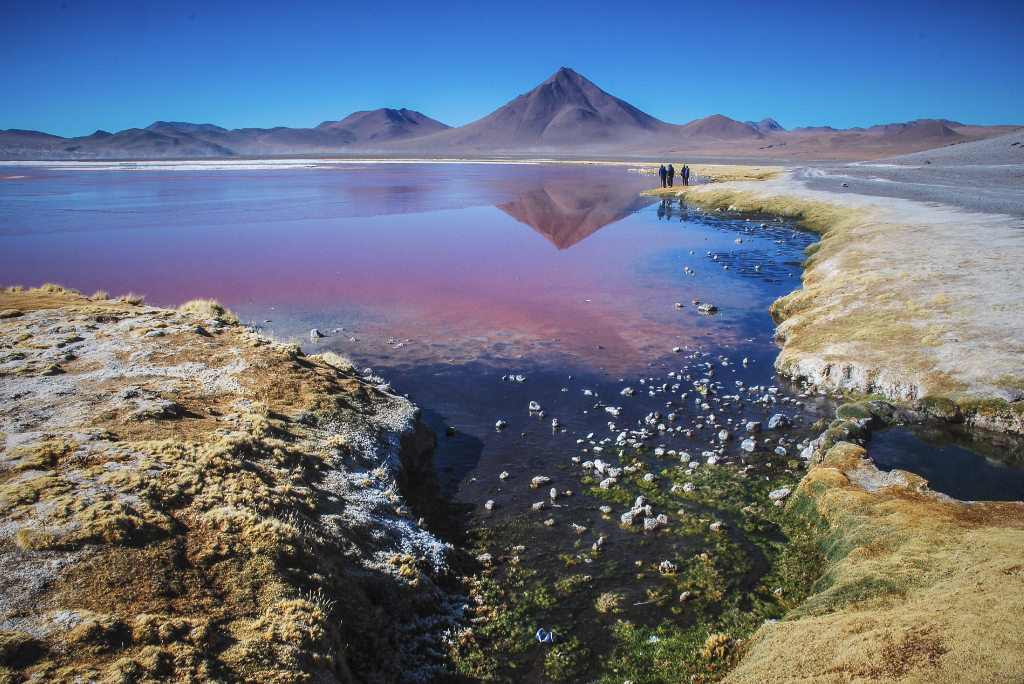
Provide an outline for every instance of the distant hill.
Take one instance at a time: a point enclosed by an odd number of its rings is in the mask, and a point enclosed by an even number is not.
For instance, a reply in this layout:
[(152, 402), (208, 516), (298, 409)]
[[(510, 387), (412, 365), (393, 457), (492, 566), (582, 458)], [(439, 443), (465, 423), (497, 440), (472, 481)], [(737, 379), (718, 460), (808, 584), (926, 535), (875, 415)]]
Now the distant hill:
[(654, 118), (620, 99), (610, 95), (573, 70), (563, 67), (537, 87), (513, 100), (478, 121), (417, 141), (412, 149), (480, 153), (537, 151), (541, 152), (589, 149), (627, 149), (632, 146), (647, 147), (657, 139), (667, 140), (679, 128)]
[(143, 129), (147, 131), (156, 131), (166, 128), (172, 128), (185, 131), (226, 131), (227, 129), (211, 124), (196, 124), (184, 122), (176, 122), (158, 121)]
[(696, 120), (680, 127), (681, 136), (693, 140), (699, 140), (703, 141), (718, 140), (753, 139), (764, 137), (762, 133), (746, 124), (742, 123), (721, 115), (713, 115), (702, 119)]
[[(563, 67), (542, 83), (479, 120), (454, 129), (413, 110), (385, 108), (354, 113), (338, 121), (326, 121), (314, 128), (247, 128), (230, 130), (211, 124), (158, 121), (143, 129), (130, 129), (113, 134), (100, 130), (88, 136), (66, 138), (18, 129), (0, 131), (0, 159), (146, 159), (320, 155), (444, 158), (517, 157), (651, 159), (707, 157), (766, 160), (807, 160), (870, 159), (919, 152), (958, 143), (988, 139), (1014, 131), (1016, 126), (973, 126), (942, 119), (919, 119), (914, 121), (840, 130), (828, 126), (796, 128), (788, 132), (772, 118), (742, 122), (717, 114), (681, 125), (664, 122), (613, 96), (573, 70)], [(536, 198), (533, 207), (508, 207), (516, 216), (535, 216), (534, 209), (554, 197)], [(579, 225), (592, 225), (589, 217)]]
[(356, 112), (340, 121), (326, 121), (317, 126), (315, 130), (323, 131), (334, 130), (345, 130), (353, 133), (355, 141), (368, 141), (383, 142), (425, 136), (452, 128), (419, 112), (406, 109), (394, 109), (382, 108), (377, 110)]
[(748, 126), (758, 131), (787, 131), (780, 124), (773, 119), (769, 118), (765, 118), (758, 122), (749, 121), (743, 122)]

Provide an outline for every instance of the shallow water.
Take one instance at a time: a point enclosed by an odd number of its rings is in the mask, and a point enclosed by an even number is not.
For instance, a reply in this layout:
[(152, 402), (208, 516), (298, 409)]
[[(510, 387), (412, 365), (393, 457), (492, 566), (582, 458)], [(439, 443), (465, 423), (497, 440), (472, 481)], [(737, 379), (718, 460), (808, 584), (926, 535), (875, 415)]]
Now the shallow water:
[[(768, 308), (774, 300), (798, 287), (802, 252), (815, 238), (776, 218), (711, 214), (638, 195), (656, 182), (615, 165), (523, 164), (342, 164), (172, 169), (161, 167), (0, 167), (0, 283), (32, 286), (52, 281), (87, 292), (144, 293), (150, 303), (172, 307), (195, 297), (215, 297), (243, 318), (311, 353), (330, 349), (386, 378), (422, 408), (424, 419), (440, 436), (433, 473), (415, 484), (433, 488), (468, 515), (453, 525), (428, 517), (428, 528), (452, 540), (465, 533), (464, 523), (495, 529), (493, 556), (510, 555), (511, 540), (524, 544), (521, 566), (555, 579), (573, 571), (593, 575), (588, 598), (558, 620), (577, 626), (597, 653), (612, 647), (607, 631), (618, 618), (653, 627), (666, 617), (688, 625), (695, 613), (647, 597), (679, 589), (656, 572), (637, 573), (635, 569), (699, 554), (711, 519), (728, 520), (737, 556), (751, 565), (736, 591), (751, 592), (768, 568), (760, 548), (770, 537), (744, 534), (742, 520), (691, 501), (657, 511), (673, 514), (671, 533), (625, 532), (619, 525), (621, 502), (605, 517), (581, 480), (586, 473), (570, 459), (619, 461), (605, 442), (626, 430), (651, 432), (635, 457), (660, 483), (679, 474), (679, 457), (655, 456), (654, 446), (706, 462), (712, 450), (769, 488), (799, 479), (796, 442), (817, 436), (809, 425), (834, 416), (835, 403), (778, 381), (771, 366), (778, 352)], [(1024, 474), (1015, 448), (965, 431), (956, 440), (995, 457), (987, 459), (905, 429), (877, 433), (867, 447), (880, 467), (909, 469), (931, 480), (932, 488), (965, 499), (1024, 499)], [(759, 436), (773, 441), (754, 456), (739, 451), (745, 430), (733, 427), (779, 413), (793, 418), (792, 429)], [(595, 612), (593, 595), (620, 591), (624, 608), (614, 615)], [(694, 301), (715, 303), (717, 314), (701, 315)], [(607, 540), (600, 555), (587, 551), (600, 536)], [(552, 481), (533, 489), (529, 481), (540, 474)], [(328, 335), (315, 343), (308, 336), (314, 327)], [(528, 410), (531, 400), (542, 406), (544, 417)], [(755, 403), (775, 388), (774, 403)], [(717, 387), (704, 398), (694, 385)], [(540, 678), (536, 665), (523, 681)], [(782, 436), (786, 454), (774, 453)]]
[[(150, 303), (172, 306), (194, 297), (213, 297), (276, 336), (300, 342), (308, 352), (329, 348), (384, 375), (421, 405), (435, 430), (454, 427), (457, 435), (443, 442), (435, 460), (454, 485), (479, 468), (485, 477), (523, 461), (523, 453), (572, 449), (580, 435), (609, 436), (607, 412), (592, 407), (599, 402), (624, 408), (620, 428), (678, 399), (693, 383), (667, 377), (669, 370), (703, 378), (694, 368), (711, 360), (727, 395), (737, 379), (748, 385), (773, 385), (772, 362), (777, 352), (768, 305), (798, 286), (800, 253), (814, 239), (788, 223), (766, 217), (710, 215), (638, 195), (658, 182), (617, 165), (533, 164), (351, 164), (311, 162), (285, 169), (281, 164), (191, 165), (186, 171), (159, 164), (124, 170), (113, 164), (32, 166), (6, 165), (0, 171), (0, 283), (30, 286), (52, 281), (84, 291), (143, 292)], [(927, 460), (932, 448), (907, 435), (898, 446)], [(832, 409), (815, 398), (803, 413), (806, 424)], [(681, 388), (649, 397), (639, 378)], [(525, 410), (529, 401), (539, 401), (549, 417), (542, 423)], [(718, 315), (700, 316), (692, 301), (716, 303)], [(690, 427), (698, 415), (689, 406), (676, 424)], [(666, 436), (666, 448), (704, 448)], [(643, 392), (631, 400), (618, 395), (623, 383)], [(314, 326), (329, 336), (313, 345), (307, 335)], [(525, 383), (500, 382), (507, 373), (526, 375)], [(566, 432), (551, 434), (550, 418), (558, 418)], [(475, 500), (476, 489), (467, 482), (460, 496)], [(492, 427), (499, 418), (509, 424), (501, 433)], [(975, 486), (972, 498), (992, 498)], [(734, 423), (742, 416), (730, 406)]]

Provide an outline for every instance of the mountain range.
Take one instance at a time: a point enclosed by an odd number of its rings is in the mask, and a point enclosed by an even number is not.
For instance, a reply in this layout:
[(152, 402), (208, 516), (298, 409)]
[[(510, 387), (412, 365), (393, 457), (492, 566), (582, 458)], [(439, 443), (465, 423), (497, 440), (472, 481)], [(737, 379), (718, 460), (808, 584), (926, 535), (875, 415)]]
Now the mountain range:
[(563, 67), (540, 85), (475, 122), (454, 129), (411, 109), (383, 109), (357, 112), (337, 121), (326, 121), (313, 128), (247, 128), (230, 130), (211, 124), (158, 121), (142, 129), (132, 128), (112, 134), (101, 130), (88, 136), (63, 138), (36, 131), (12, 129), (0, 132), (0, 159), (37, 160), (86, 159), (153, 159), (308, 156), (451, 158), (646, 158), (675, 154), (742, 159), (865, 159), (892, 156), (1005, 134), (1018, 126), (970, 126), (947, 120), (926, 120), (842, 130), (825, 127), (785, 129), (771, 118), (743, 123), (717, 114), (682, 125), (664, 122), (609, 94), (573, 70)]

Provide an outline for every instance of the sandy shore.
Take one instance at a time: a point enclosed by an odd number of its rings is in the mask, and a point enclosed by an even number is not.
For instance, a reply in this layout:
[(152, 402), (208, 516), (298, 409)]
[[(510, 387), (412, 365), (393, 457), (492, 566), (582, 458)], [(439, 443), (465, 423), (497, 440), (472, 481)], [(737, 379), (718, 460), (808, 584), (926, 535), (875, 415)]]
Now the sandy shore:
[(808, 188), (844, 195), (852, 194), (865, 196), (899, 198), (950, 206), (974, 213), (1001, 214), (1024, 219), (1024, 128), (1011, 134), (988, 140), (962, 144), (888, 159), (839, 165), (819, 165), (797, 169), (793, 177), (803, 180)]

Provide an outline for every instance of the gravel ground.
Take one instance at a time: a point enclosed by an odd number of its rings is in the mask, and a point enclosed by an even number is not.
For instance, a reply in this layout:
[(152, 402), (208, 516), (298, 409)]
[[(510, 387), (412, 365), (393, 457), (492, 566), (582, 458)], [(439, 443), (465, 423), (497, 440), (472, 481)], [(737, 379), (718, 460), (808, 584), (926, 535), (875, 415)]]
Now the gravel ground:
[(1012, 133), (987, 140), (961, 144), (929, 151), (880, 160), (837, 165), (820, 165), (798, 168), (793, 175), (812, 189), (836, 193), (898, 198), (949, 205), (971, 212), (1004, 214), (1024, 219), (1024, 127)]

